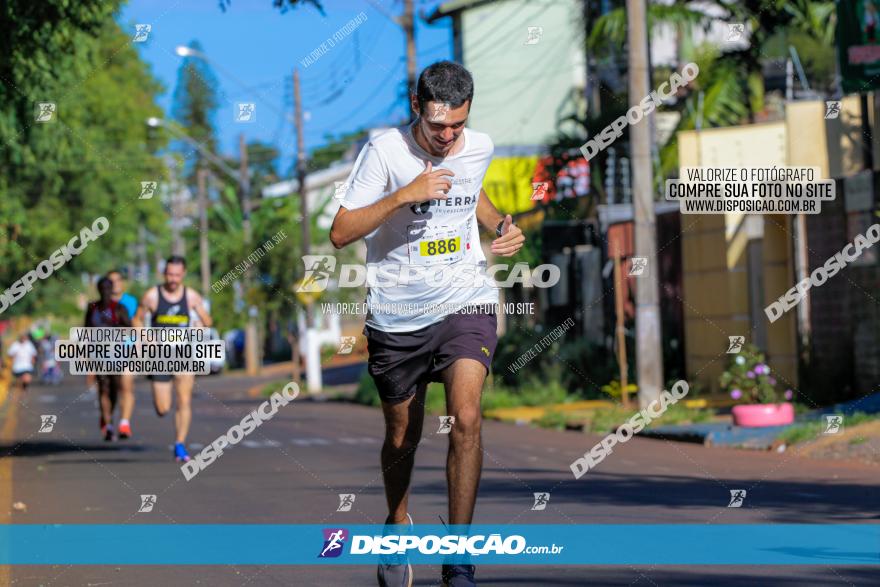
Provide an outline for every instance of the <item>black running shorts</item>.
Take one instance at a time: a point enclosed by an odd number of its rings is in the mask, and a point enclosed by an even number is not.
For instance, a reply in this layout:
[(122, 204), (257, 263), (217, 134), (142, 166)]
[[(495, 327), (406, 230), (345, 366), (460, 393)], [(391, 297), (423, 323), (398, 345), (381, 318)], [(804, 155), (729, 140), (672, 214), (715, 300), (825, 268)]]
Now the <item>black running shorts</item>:
[(375, 381), (381, 400), (386, 403), (395, 404), (408, 399), (415, 394), (419, 386), (431, 381), (441, 381), (441, 372), (458, 359), (467, 358), (476, 360), (483, 364), (488, 373), (497, 343), (497, 320), (493, 309), (469, 308), (459, 313), (448, 315), (441, 321), (416, 331), (403, 333), (384, 332), (366, 326), (364, 330), (368, 344), (368, 371)]

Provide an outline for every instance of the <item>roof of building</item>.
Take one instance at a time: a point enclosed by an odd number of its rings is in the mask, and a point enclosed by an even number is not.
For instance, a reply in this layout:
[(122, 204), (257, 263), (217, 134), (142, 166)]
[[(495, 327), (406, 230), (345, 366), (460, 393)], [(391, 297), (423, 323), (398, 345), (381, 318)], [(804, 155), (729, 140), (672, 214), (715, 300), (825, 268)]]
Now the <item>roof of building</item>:
[(495, 2), (500, 0), (451, 0), (440, 5), (425, 19), (430, 23), (442, 18), (450, 16), (454, 13), (483, 4)]

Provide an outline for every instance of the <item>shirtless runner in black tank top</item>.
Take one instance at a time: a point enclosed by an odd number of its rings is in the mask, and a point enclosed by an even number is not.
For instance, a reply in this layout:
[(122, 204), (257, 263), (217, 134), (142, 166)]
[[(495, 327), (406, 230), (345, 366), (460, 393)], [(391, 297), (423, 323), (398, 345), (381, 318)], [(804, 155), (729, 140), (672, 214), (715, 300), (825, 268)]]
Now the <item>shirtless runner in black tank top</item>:
[[(195, 310), (204, 327), (212, 327), (212, 319), (205, 309), (202, 297), (197, 291), (182, 285), (186, 274), (185, 261), (182, 257), (172, 256), (166, 262), (164, 273), (164, 283), (147, 291), (141, 300), (133, 322), (136, 327), (145, 326), (145, 313), (151, 313), (150, 327), (191, 327), (189, 309)], [(154, 404), (157, 414), (162, 417), (171, 409), (172, 399), (172, 387), (176, 390), (177, 407), (174, 418), (176, 435), (174, 453), (177, 461), (186, 462), (189, 458), (185, 443), (191, 420), (191, 394), (194, 381), (194, 374), (151, 375)]]

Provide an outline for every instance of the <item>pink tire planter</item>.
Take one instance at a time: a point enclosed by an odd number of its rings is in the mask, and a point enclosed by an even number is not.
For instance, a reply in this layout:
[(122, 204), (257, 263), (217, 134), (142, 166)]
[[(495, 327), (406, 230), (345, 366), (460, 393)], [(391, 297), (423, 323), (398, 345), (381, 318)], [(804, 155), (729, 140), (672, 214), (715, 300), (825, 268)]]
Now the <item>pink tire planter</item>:
[(735, 426), (752, 427), (778, 426), (792, 424), (794, 420), (794, 409), (791, 403), (786, 402), (778, 404), (751, 404), (737, 405), (732, 408), (733, 422)]

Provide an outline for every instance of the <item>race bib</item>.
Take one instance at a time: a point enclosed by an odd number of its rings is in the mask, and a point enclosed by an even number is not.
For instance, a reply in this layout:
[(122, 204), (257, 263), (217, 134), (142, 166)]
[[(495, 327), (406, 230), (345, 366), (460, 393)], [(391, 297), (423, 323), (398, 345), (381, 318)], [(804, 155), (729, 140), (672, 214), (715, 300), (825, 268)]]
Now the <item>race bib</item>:
[(410, 264), (425, 266), (443, 264), (451, 264), (461, 260), (469, 246), (470, 220), (455, 227), (442, 226), (416, 225), (408, 225), (408, 247)]

